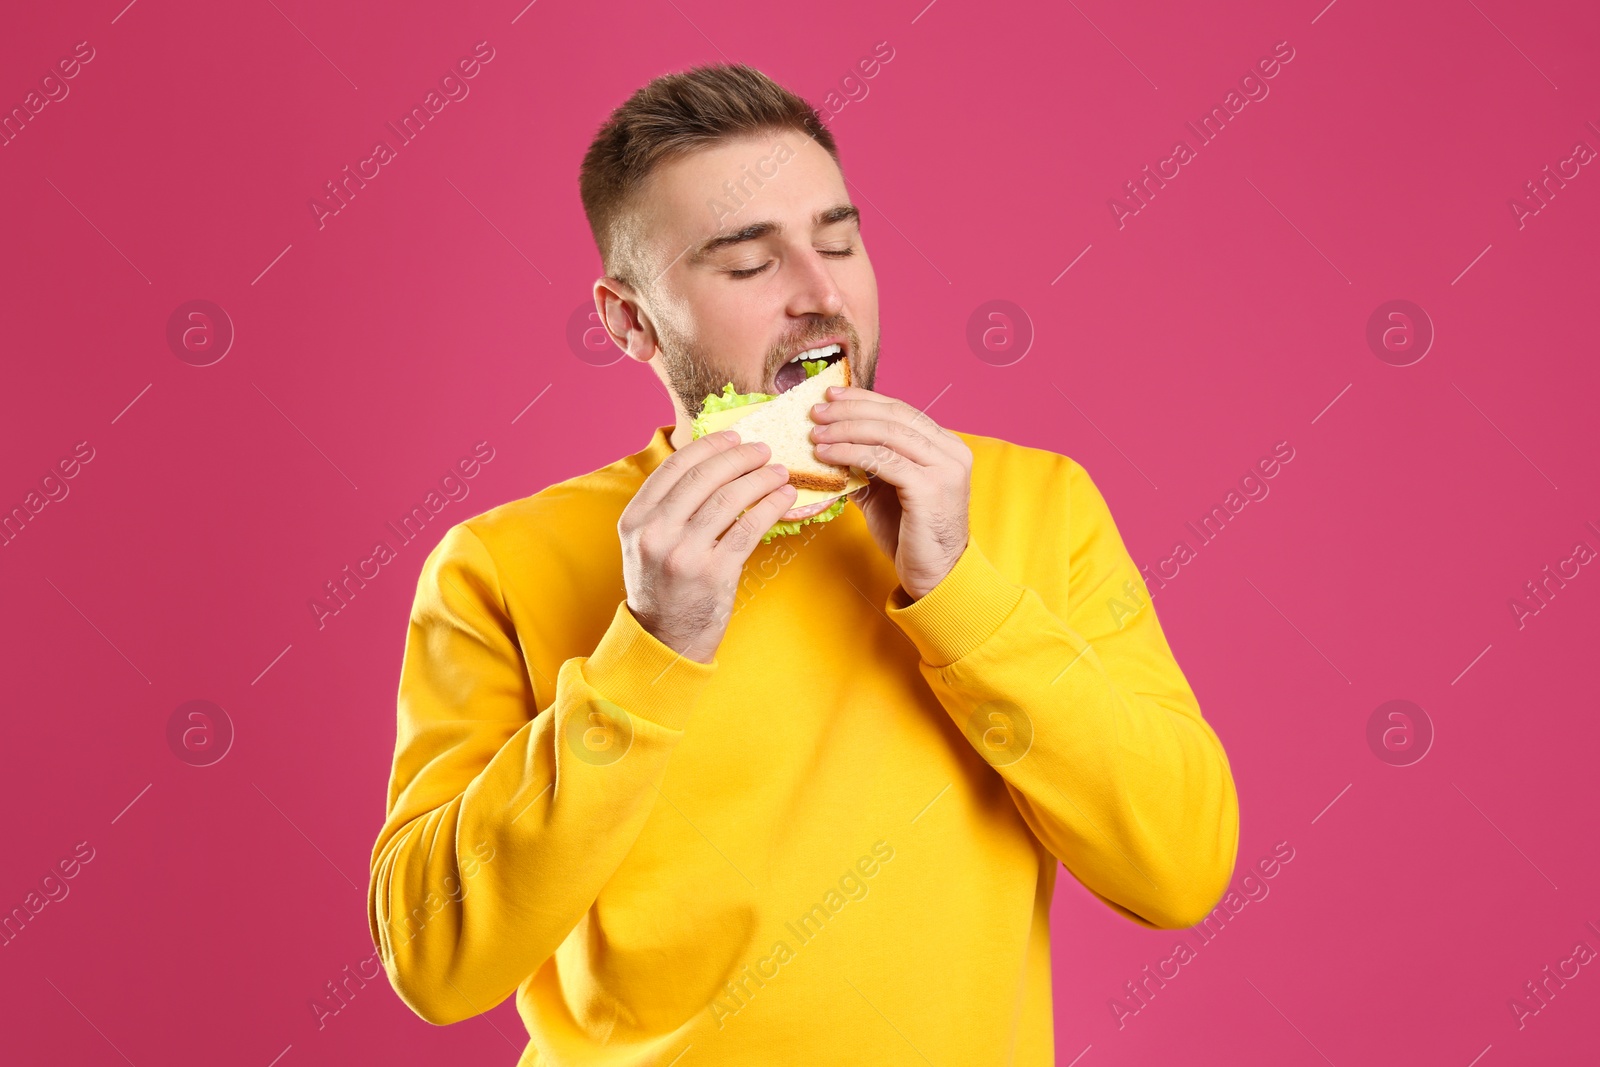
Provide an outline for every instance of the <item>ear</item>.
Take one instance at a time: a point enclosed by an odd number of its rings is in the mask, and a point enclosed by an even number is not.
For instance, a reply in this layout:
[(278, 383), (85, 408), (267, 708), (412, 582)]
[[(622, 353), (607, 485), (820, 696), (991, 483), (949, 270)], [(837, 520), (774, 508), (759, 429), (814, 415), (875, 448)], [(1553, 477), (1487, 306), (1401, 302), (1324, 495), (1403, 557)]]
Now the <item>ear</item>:
[(617, 278), (603, 277), (595, 281), (593, 291), (595, 305), (601, 321), (614, 343), (630, 357), (642, 363), (647, 363), (659, 353), (656, 333), (637, 293), (629, 284)]

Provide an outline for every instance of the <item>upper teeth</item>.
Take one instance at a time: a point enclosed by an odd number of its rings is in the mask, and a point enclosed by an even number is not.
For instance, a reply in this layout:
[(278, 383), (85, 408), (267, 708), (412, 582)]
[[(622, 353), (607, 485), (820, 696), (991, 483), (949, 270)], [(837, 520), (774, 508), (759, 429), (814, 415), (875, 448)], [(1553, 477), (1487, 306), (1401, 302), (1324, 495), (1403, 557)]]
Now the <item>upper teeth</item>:
[(835, 343), (799, 353), (788, 362), (792, 363), (803, 360), (824, 358), (830, 355), (839, 354), (842, 350), (839, 344)]

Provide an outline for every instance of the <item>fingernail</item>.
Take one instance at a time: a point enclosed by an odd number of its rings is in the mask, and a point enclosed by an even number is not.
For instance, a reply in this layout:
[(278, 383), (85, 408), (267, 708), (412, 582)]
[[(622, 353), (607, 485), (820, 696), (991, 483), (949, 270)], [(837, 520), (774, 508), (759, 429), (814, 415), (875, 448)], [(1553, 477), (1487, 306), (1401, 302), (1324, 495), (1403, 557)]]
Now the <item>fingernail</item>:
[(828, 403), (819, 403), (813, 406), (813, 411), (818, 414), (824, 413), (828, 408)]
[(779, 464), (775, 464), (771, 467), (782, 477), (787, 479), (788, 475), (787, 468), (783, 465)]
[(738, 440), (739, 434), (733, 430), (727, 430), (722, 432), (722, 436), (725, 440), (732, 441)]

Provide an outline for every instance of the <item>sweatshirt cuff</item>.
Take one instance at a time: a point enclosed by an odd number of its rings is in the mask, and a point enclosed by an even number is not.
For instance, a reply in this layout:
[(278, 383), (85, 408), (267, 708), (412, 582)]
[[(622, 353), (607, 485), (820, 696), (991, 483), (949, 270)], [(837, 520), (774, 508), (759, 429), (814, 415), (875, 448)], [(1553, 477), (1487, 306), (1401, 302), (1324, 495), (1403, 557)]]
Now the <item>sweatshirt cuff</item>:
[(623, 600), (619, 602), (610, 625), (583, 667), (583, 676), (601, 696), (619, 706), (630, 715), (639, 716), (668, 729), (684, 730), (700, 695), (715, 673), (716, 663), (705, 664), (676, 652), (642, 627)]
[(892, 591), (885, 606), (885, 614), (912, 640), (924, 661), (933, 668), (944, 667), (964, 657), (994, 634), (1023, 599), (1027, 590), (1006, 580), (981, 551), (970, 534), (968, 544), (952, 569), (931, 591), (913, 602), (899, 584)]

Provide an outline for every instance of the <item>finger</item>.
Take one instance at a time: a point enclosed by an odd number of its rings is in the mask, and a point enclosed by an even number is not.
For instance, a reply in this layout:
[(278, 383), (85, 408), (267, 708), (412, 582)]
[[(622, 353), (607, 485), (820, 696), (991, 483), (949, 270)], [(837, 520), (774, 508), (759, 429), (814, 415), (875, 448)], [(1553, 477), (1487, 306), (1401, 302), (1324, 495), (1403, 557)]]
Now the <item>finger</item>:
[(652, 516), (658, 516), (670, 525), (684, 525), (719, 489), (765, 464), (770, 457), (770, 447), (761, 442), (746, 442), (721, 450), (715, 450), (692, 463), (684, 465)]
[(718, 541), (716, 552), (725, 555), (729, 563), (737, 562), (742, 565), (763, 537), (792, 506), (797, 494), (795, 487), (788, 485), (786, 477), (784, 483), (761, 498), (752, 506), (737, 517)]
[(915, 463), (885, 444), (865, 444), (849, 442), (826, 442), (815, 446), (818, 457), (828, 463), (853, 466), (900, 488), (921, 488), (932, 478), (931, 468)]
[(959, 436), (941, 427), (930, 417), (899, 401), (875, 402), (858, 398), (831, 402), (821, 411), (813, 410), (812, 419), (820, 425), (830, 425), (846, 421), (875, 420), (888, 422), (905, 427), (907, 432), (917, 434), (926, 440), (946, 458), (964, 467), (970, 467), (971, 450)]
[(896, 398), (857, 386), (831, 386), (825, 392), (824, 401), (852, 401), (893, 405), (905, 403)]
[(903, 422), (862, 418), (851, 418), (815, 425), (810, 432), (813, 442), (842, 442), (885, 445), (923, 467), (950, 463), (951, 459), (941, 448), (922, 434)]
[(706, 435), (673, 452), (644, 480), (634, 499), (644, 506), (653, 507), (662, 501), (688, 468), (708, 457), (727, 452), (738, 445), (738, 435), (731, 430)]
[(707, 500), (687, 521), (684, 527), (685, 540), (707, 549), (734, 524), (741, 513), (787, 483), (788, 471), (780, 465), (766, 465), (758, 468), (716, 489)]
[[(844, 387), (839, 399), (812, 408), (811, 418), (819, 423), (851, 418), (869, 418), (888, 419), (902, 423), (921, 433), (948, 455), (959, 460), (967, 450), (966, 444), (956, 435), (940, 426), (934, 419), (903, 401), (853, 387)], [(842, 387), (831, 387), (830, 394)]]
[(811, 414), (814, 421), (825, 421), (850, 416), (881, 417), (892, 409), (896, 402), (889, 398), (852, 387), (845, 389), (844, 394), (836, 397), (831, 395), (840, 387), (832, 387), (822, 402), (813, 406)]

